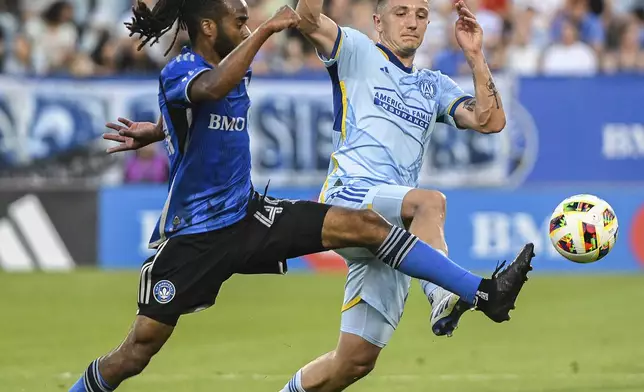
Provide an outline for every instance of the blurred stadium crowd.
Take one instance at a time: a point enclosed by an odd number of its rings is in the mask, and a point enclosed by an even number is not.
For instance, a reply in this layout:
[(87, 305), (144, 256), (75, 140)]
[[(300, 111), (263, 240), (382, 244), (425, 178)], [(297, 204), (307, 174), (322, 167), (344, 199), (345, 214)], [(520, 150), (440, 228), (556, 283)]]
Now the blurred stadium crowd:
[[(524, 75), (584, 75), (644, 72), (644, 0), (467, 0), (484, 29), (486, 54), (493, 69)], [(75, 77), (102, 76), (130, 74), (154, 74), (166, 62), (163, 55), (172, 39), (171, 33), (157, 45), (138, 52), (136, 39), (130, 38), (123, 23), (130, 20), (131, 0), (0, 0), (0, 73), (16, 75), (71, 75)], [(417, 60), (417, 65), (437, 69), (451, 75), (468, 73), (467, 65), (452, 34), (454, 17), (451, 0), (430, 0), (431, 22)], [(264, 47), (253, 65), (255, 74), (278, 73), (294, 74), (319, 70), (323, 67), (311, 49), (296, 31), (275, 36)], [(326, 13), (341, 25), (354, 27), (375, 38), (372, 22), (374, 0), (333, 0), (326, 2)], [(250, 27), (255, 28), (285, 1), (283, 0), (248, 0), (251, 18)], [(187, 42), (187, 35), (182, 33), (174, 51)], [(144, 0), (151, 6), (157, 0)]]

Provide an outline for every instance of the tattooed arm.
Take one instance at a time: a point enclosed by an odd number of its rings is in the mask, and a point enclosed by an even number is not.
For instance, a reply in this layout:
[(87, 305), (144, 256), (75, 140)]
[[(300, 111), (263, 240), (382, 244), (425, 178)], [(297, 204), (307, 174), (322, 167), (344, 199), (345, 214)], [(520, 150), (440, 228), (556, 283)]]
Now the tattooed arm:
[(506, 124), (506, 119), (500, 95), (495, 85), (492, 75), (482, 54), (481, 55), (467, 60), (472, 69), (475, 89), (475, 98), (470, 98), (457, 107), (454, 114), (454, 119), (459, 127), (474, 130), (483, 133), (496, 133), (502, 131)]
[(464, 53), (473, 74), (475, 93), (475, 98), (464, 101), (455, 109), (454, 118), (457, 125), (462, 128), (472, 129), (482, 133), (498, 133), (506, 126), (506, 118), (501, 99), (482, 51), (482, 40), (483, 32), (475, 17), (467, 7), (463, 1), (457, 1), (456, 6), (459, 17), (456, 23), (456, 38)]

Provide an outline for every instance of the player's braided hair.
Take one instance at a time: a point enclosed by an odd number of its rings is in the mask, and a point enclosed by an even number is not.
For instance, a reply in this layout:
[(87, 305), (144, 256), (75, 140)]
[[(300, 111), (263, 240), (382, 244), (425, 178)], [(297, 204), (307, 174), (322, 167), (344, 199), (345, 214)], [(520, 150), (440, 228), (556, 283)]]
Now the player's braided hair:
[(196, 36), (200, 18), (207, 14), (222, 17), (224, 2), (220, 0), (159, 0), (151, 10), (142, 0), (138, 0), (136, 5), (132, 8), (133, 14), (132, 21), (124, 24), (130, 31), (130, 36), (137, 34), (142, 41), (137, 50), (141, 50), (149, 42), (151, 47), (158, 42), (162, 36), (172, 29), (173, 23), (178, 22), (172, 43), (164, 55), (169, 53), (176, 42), (180, 30), (187, 30), (192, 41)]

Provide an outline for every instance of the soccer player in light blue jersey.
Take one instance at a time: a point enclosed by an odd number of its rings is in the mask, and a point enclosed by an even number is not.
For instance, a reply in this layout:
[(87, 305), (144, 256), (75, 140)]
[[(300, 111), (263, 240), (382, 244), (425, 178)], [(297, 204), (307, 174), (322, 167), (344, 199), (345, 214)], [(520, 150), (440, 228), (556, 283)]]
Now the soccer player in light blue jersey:
[[(463, 129), (469, 129), (488, 134), (500, 132), (506, 125), (504, 109), (482, 51), (482, 29), (463, 1), (454, 4), (459, 17), (454, 32), (472, 70), (476, 97), (468, 95), (451, 79), (440, 72), (415, 68), (413, 64), (415, 52), (422, 42), (430, 17), (428, 0), (378, 0), (373, 18), (380, 39), (375, 43), (359, 31), (339, 25), (321, 13), (323, 0), (299, 0), (296, 10), (302, 19), (299, 29), (316, 48), (330, 75), (333, 85), (335, 118), (333, 137), (335, 151), (332, 155), (328, 175), (320, 195), (321, 202), (339, 206), (374, 210), (398, 227), (405, 227), (446, 256), (448, 251), (443, 232), (446, 208), (445, 196), (437, 191), (416, 189), (425, 152), (436, 123), (441, 122)], [(307, 365), (295, 375), (281, 392), (323, 392), (340, 391), (371, 372), (381, 351), (389, 341), (400, 320), (409, 291), (411, 277), (378, 261), (372, 253), (365, 249), (353, 248), (337, 251), (347, 262), (349, 269), (342, 310), (340, 339), (337, 348)], [(452, 335), (460, 316), (473, 305), (433, 283), (421, 280), (421, 285), (432, 306), (431, 323), (435, 335)], [(532, 246), (528, 243), (518, 256), (532, 254)]]

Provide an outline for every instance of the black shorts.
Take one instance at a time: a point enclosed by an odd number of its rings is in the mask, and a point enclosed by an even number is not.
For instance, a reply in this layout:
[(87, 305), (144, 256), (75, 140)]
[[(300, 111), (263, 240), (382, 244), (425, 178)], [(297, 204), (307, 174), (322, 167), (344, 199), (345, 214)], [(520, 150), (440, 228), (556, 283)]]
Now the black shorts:
[(277, 200), (269, 197), (263, 198), (255, 193), (249, 205), (247, 217), (232, 225), (216, 231), (172, 237), (158, 248), (157, 253), (143, 264), (140, 276), (138, 306), (138, 313), (168, 325), (176, 325), (180, 315), (195, 312), (212, 306), (223, 283), (234, 274), (285, 274), (287, 269), (286, 259), (324, 251), (321, 238), (323, 222), (330, 206), (308, 201)]

